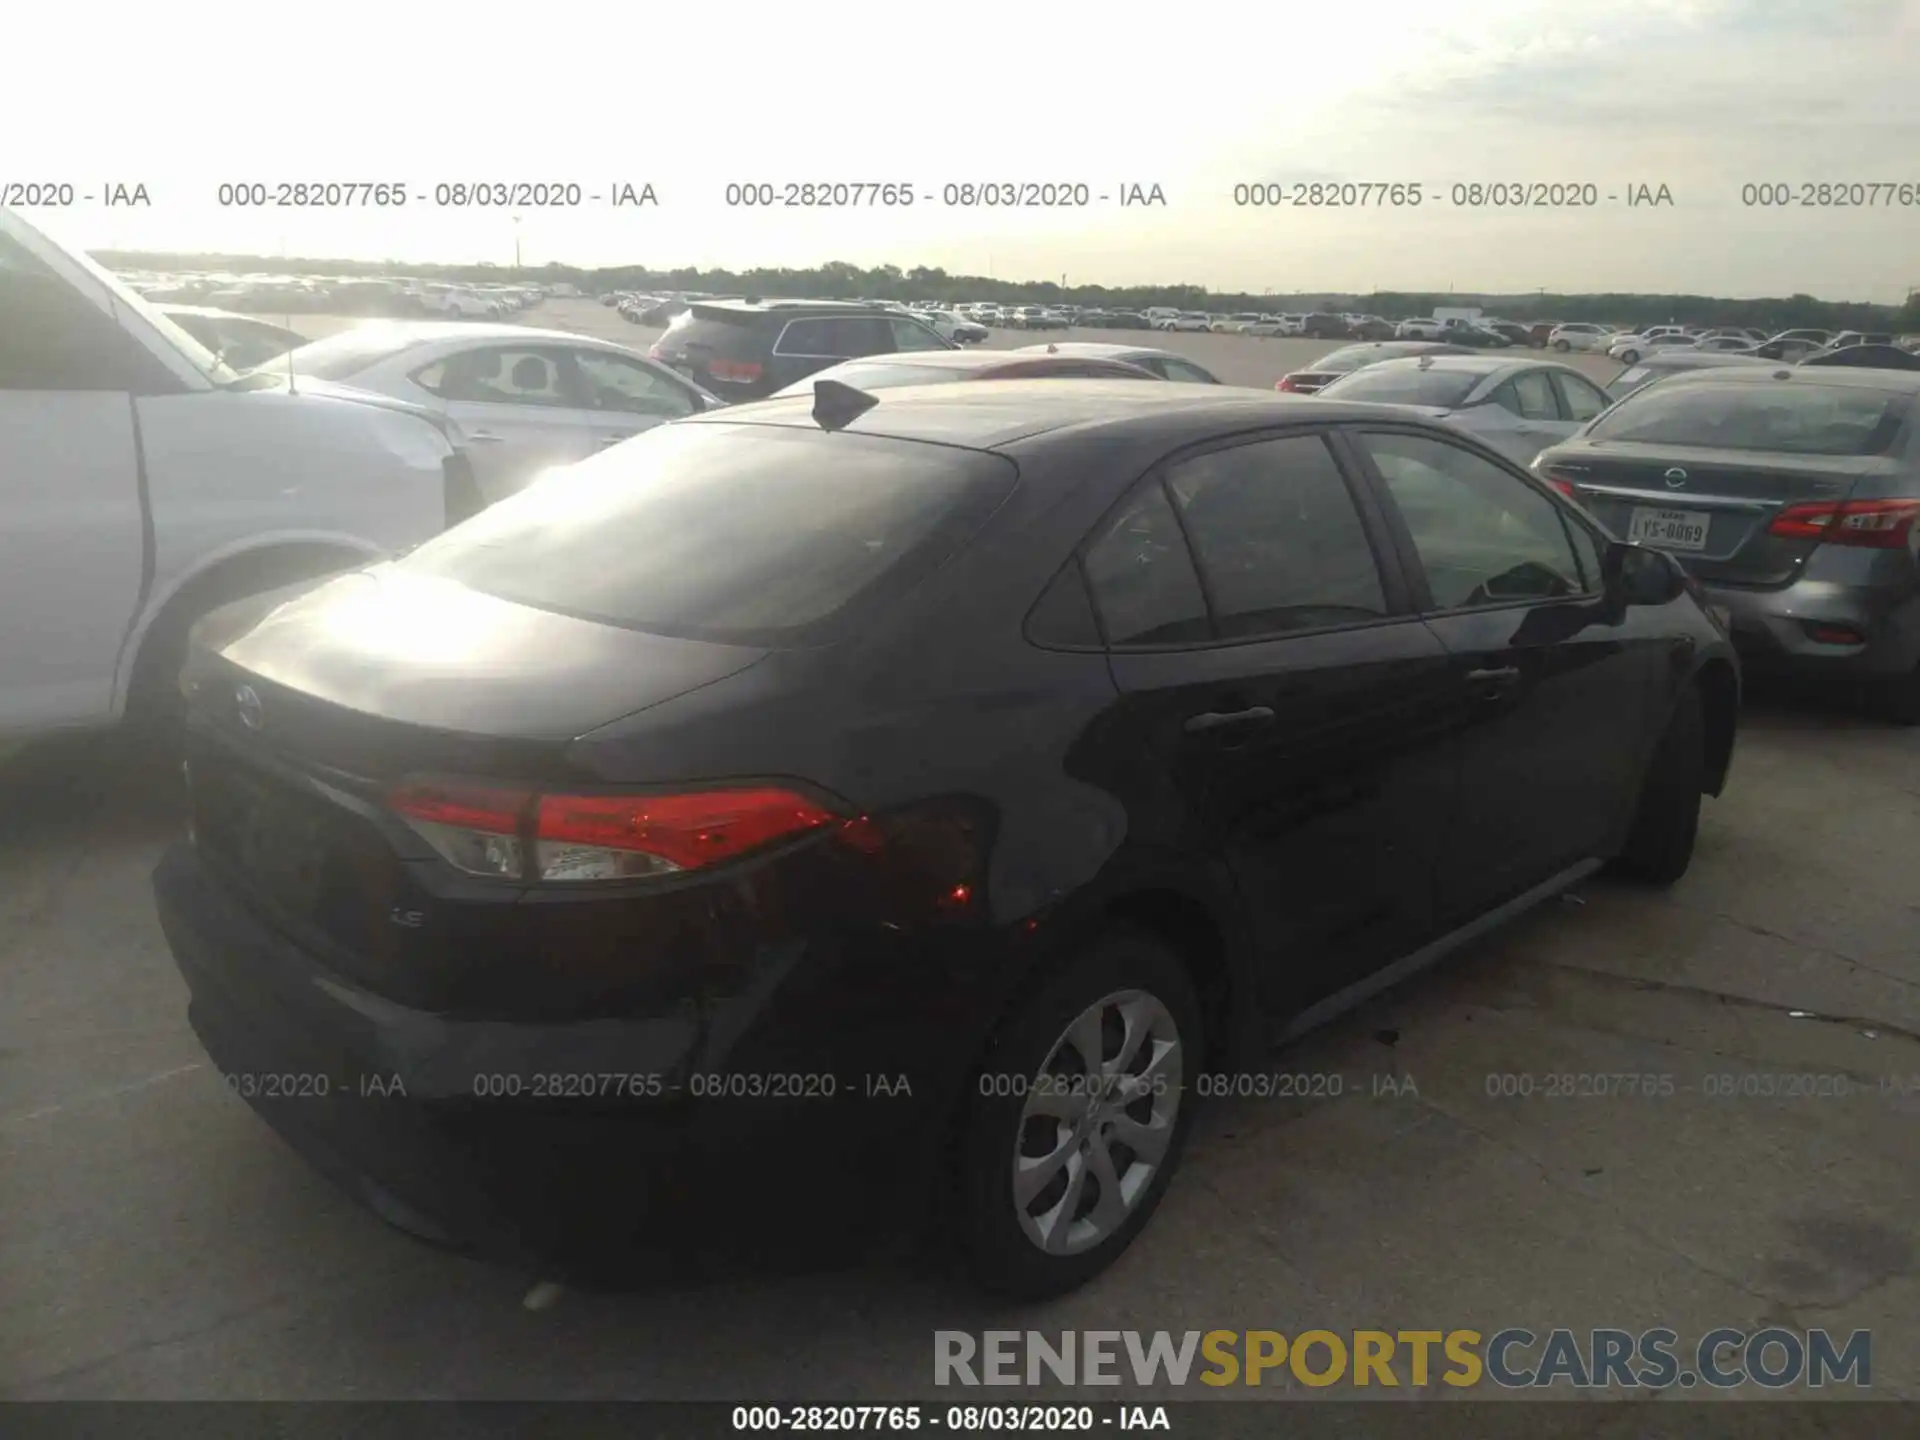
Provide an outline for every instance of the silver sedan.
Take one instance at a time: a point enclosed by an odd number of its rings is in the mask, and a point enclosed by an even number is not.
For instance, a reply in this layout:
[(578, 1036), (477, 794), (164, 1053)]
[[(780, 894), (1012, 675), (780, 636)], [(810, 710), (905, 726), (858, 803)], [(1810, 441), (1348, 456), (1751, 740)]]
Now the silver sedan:
[(575, 462), (661, 423), (722, 406), (726, 402), (637, 352), (586, 336), (509, 324), (422, 322), (367, 324), (300, 347), (273, 363), (273, 368), (384, 394), (430, 408), (450, 420), (457, 442), (470, 459), (484, 499), (490, 504), (523, 488), (544, 469)]
[(1428, 355), (1377, 362), (1333, 381), (1317, 392), (1317, 398), (1403, 405), (1451, 423), (1525, 466), (1546, 446), (1571, 438), (1611, 404), (1609, 396), (1574, 367), (1550, 361), (1516, 361), (1489, 355)]

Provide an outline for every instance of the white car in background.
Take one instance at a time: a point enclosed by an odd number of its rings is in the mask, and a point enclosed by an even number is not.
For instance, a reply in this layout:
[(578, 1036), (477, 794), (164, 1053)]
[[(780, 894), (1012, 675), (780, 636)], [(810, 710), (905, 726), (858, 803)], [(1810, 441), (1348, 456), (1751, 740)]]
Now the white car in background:
[(0, 344), (0, 637), (0, 735), (20, 739), (55, 729), (110, 726), (130, 712), (168, 723), (179, 707), (178, 675), (191, 623), (226, 602), (367, 562), (427, 540), (475, 508), (470, 478), (439, 420), (424, 408), (318, 381), (291, 386), (281, 371), (237, 372), (84, 254), (15, 211), (0, 207), (0, 337), (32, 336), (33, 344)]
[(1560, 352), (1578, 351), (1592, 353), (1604, 353), (1617, 333), (1612, 327), (1588, 322), (1569, 322), (1555, 326), (1548, 336), (1548, 347)]
[(1162, 322), (1156, 322), (1156, 327), (1174, 332), (1206, 332), (1211, 329), (1213, 317), (1204, 312), (1179, 312)]
[(972, 344), (985, 340), (989, 334), (987, 327), (954, 310), (940, 308), (914, 309), (909, 312), (942, 337), (956, 344)]
[(1251, 327), (1262, 323), (1267, 318), (1258, 312), (1239, 312), (1221, 318), (1215, 321), (1210, 328), (1216, 333), (1227, 333), (1240, 334), (1249, 333)]
[(1663, 327), (1638, 335), (1617, 335), (1612, 337), (1606, 352), (1609, 357), (1627, 365), (1633, 365), (1646, 355), (1658, 350), (1677, 348), (1695, 348), (1698, 344), (1698, 337), (1675, 327)]
[(442, 417), (459, 449), (469, 458), (482, 500), (489, 505), (525, 487), (540, 471), (580, 460), (661, 423), (722, 406), (725, 402), (675, 371), (625, 347), (576, 334), (512, 324), (421, 322), (372, 323), (313, 342), (271, 363), (272, 370), (387, 395)]
[(946, 340), (959, 345), (978, 344), (990, 337), (987, 327), (950, 310), (938, 309), (924, 309), (909, 312)]

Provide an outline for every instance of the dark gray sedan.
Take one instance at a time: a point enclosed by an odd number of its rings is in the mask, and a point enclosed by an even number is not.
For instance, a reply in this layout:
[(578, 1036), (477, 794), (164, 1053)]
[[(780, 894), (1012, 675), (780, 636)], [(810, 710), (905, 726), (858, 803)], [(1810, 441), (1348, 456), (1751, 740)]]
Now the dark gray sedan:
[(1863, 682), (1888, 717), (1904, 725), (1920, 724), (1920, 414), (1920, 373), (1862, 368), (1753, 365), (1717, 368), (1675, 377), (1622, 399), (1572, 441), (1544, 450), (1533, 463), (1537, 474), (1586, 505), (1617, 536), (1670, 552), (1701, 582), (1749, 664)]

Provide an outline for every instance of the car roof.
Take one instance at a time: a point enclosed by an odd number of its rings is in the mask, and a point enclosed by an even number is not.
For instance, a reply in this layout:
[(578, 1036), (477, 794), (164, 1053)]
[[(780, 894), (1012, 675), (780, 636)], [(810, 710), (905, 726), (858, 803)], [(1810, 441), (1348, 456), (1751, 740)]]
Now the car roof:
[(865, 301), (757, 299), (701, 300), (687, 302), (694, 313), (720, 314), (744, 317), (777, 316), (791, 316), (802, 313), (827, 314), (872, 314), (884, 312), (889, 302), (869, 302)]
[(1368, 342), (1363, 341), (1340, 345), (1324, 353), (1294, 373), (1313, 373), (1315, 366), (1333, 355), (1354, 351), (1373, 351), (1384, 357), (1380, 363), (1403, 358), (1461, 356), (1479, 356), (1480, 352), (1448, 342), (1424, 341), (1386, 341)]
[(1184, 359), (1188, 358), (1176, 352), (1157, 348), (1102, 342), (1061, 341), (1050, 344), (1039, 344), (1017, 347), (1015, 351), (1001, 353), (1053, 353), (1084, 358), (1101, 358), (1126, 360), (1138, 356)]
[(1550, 361), (1532, 360), (1518, 360), (1483, 354), (1431, 353), (1423, 355), (1407, 355), (1387, 359), (1367, 368), (1370, 372), (1376, 369), (1420, 369), (1486, 376), (1532, 368), (1555, 369), (1572, 369)]
[[(878, 402), (841, 427), (849, 433), (942, 444), (992, 451), (1022, 443), (1065, 443), (1067, 436), (1091, 429), (1126, 432), (1135, 438), (1178, 444), (1232, 431), (1290, 424), (1372, 419), (1405, 422), (1408, 412), (1396, 406), (1322, 400), (1270, 391), (1219, 386), (1144, 385), (1133, 379), (1055, 379), (1042, 386), (1023, 380), (986, 380), (974, 384), (894, 387), (878, 392)], [(678, 424), (749, 424), (816, 429), (811, 397), (796, 396), (741, 405), (688, 417)]]
[(1677, 349), (1656, 352), (1642, 358), (1633, 368), (1678, 369), (1703, 369), (1721, 367), (1780, 367), (1783, 362), (1736, 351), (1695, 351)]
[(383, 320), (371, 320), (364, 325), (337, 332), (324, 338), (330, 339), (337, 335), (372, 332), (405, 337), (417, 343), (425, 343), (456, 339), (513, 339), (546, 343), (582, 343), (593, 346), (621, 348), (613, 343), (574, 332), (538, 328), (504, 322)]
[(1920, 371), (1913, 371), (1844, 366), (1823, 366), (1807, 367), (1774, 362), (1769, 366), (1709, 367), (1685, 377), (1688, 384), (1753, 384), (1797, 381), (1801, 384), (1908, 394), (1920, 393)]
[(241, 322), (295, 334), (277, 323), (259, 316), (244, 314), (217, 307), (177, 304), (169, 302), (151, 302), (163, 314), (170, 317), (189, 316)]
[(1029, 347), (1015, 350), (937, 350), (894, 352), (846, 359), (835, 364), (832, 369), (847, 369), (870, 364), (962, 370), (986, 369), (997, 365), (1030, 360), (1046, 352)]

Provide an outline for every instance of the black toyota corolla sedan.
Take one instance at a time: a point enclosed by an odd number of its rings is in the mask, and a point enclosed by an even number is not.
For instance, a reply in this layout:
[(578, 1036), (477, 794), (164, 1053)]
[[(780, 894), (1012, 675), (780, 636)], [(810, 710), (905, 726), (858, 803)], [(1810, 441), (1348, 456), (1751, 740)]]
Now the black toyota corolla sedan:
[(390, 1220), (419, 1234), (586, 1279), (626, 1247), (676, 1249), (697, 1233), (853, 1254), (894, 1233), (942, 1236), (986, 1285), (1030, 1297), (1062, 1292), (1102, 1270), (1136, 1237), (1164, 1193), (1208, 1083), (1605, 864), (1661, 884), (1688, 868), (1702, 796), (1721, 792), (1732, 751), (1739, 679), (1731, 647), (1667, 556), (1614, 541), (1577, 505), (1459, 433), (1401, 410), (1212, 387), (1062, 380), (858, 391), (842, 386), (665, 426), (539, 483), (399, 559), (217, 611), (200, 627), (186, 670), (192, 834), (155, 872), (160, 918), (191, 992), (191, 1021), (225, 1080), (304, 1154)]

